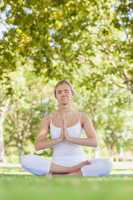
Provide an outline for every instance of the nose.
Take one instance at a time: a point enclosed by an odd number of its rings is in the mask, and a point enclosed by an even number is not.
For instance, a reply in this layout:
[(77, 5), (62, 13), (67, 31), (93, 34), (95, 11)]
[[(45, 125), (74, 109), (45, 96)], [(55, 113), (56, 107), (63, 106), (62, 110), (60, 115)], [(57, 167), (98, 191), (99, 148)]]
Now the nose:
[(61, 96), (63, 97), (67, 97), (67, 94), (64, 92), (63, 91)]
[(63, 99), (68, 97), (67, 96), (66, 94), (62, 94), (61, 98)]
[(65, 95), (66, 94), (62, 95), (62, 98), (68, 97)]

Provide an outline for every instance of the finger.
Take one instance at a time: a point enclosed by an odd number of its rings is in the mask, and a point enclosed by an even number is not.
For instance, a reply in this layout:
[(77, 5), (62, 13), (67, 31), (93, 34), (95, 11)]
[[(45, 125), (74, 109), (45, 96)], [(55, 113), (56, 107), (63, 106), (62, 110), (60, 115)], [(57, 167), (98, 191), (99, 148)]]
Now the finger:
[(66, 120), (64, 120), (64, 126), (66, 126)]
[(92, 163), (88, 160), (84, 161), (85, 164), (88, 165), (86, 164), (90, 164)]

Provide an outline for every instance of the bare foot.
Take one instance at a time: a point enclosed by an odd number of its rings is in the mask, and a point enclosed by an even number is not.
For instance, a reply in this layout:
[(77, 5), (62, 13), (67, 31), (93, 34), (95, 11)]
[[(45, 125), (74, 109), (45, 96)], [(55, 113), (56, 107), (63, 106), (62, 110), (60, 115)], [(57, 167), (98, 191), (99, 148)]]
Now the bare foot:
[(87, 160), (85, 161), (84, 161), (78, 164), (71, 167), (67, 167), (56, 165), (58, 164), (53, 163), (53, 165), (52, 165), (50, 170), (52, 174), (63, 174), (64, 175), (65, 174), (76, 173), (80, 171), (80, 170), (83, 166), (91, 164), (91, 162)]
[(67, 174), (67, 176), (81, 176), (82, 174), (80, 170), (79, 171)]
[(72, 169), (69, 173), (68, 171), (69, 175), (71, 173), (79, 173), (81, 169), (83, 166), (91, 164), (92, 163), (88, 160), (84, 161), (80, 163), (79, 164), (74, 166), (73, 169), (73, 171)]
[(57, 173), (59, 174), (52, 174), (52, 176), (81, 176), (82, 175), (80, 169), (79, 171), (70, 173), (63, 174)]
[(79, 165), (80, 168), (86, 165), (88, 165), (92, 163), (88, 160), (85, 161), (81, 162)]

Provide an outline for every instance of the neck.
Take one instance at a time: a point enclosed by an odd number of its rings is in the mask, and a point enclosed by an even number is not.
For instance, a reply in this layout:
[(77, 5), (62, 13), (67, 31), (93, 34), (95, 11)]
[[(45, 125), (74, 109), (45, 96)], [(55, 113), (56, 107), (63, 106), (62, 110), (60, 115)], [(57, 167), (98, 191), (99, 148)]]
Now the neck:
[(65, 105), (59, 105), (58, 110), (58, 112), (63, 113), (67, 113), (72, 111), (73, 109), (71, 105), (67, 104)]

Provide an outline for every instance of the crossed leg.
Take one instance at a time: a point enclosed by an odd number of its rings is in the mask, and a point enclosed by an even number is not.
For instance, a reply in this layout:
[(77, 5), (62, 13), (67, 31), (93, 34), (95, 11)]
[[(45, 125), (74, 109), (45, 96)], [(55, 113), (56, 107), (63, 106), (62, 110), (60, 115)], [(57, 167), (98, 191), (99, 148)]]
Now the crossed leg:
[(50, 173), (52, 173), (54, 175), (81, 175), (80, 169), (84, 166), (89, 164), (91, 163), (87, 160), (85, 161), (84, 161), (78, 164), (71, 167), (65, 167), (57, 164), (53, 162), (54, 163), (51, 163)]
[(55, 163), (50, 160), (39, 157), (41, 156), (33, 155), (25, 155), (21, 157), (21, 164), (24, 169), (29, 172), (33, 174), (41, 176), (42, 175), (46, 175), (50, 173), (50, 174), (57, 175), (73, 175), (92, 176), (108, 176), (112, 169), (112, 162), (108, 159), (94, 159), (90, 161), (87, 160), (80, 163), (71, 167), (67, 167), (59, 165)]

